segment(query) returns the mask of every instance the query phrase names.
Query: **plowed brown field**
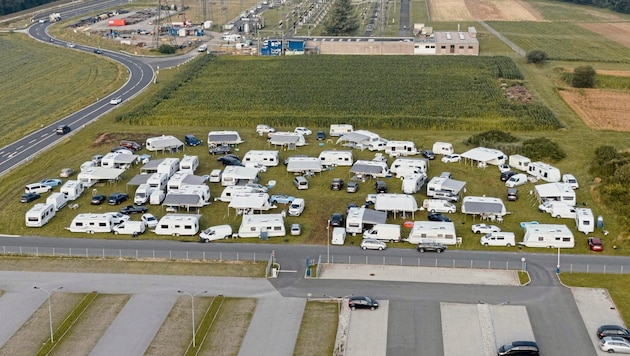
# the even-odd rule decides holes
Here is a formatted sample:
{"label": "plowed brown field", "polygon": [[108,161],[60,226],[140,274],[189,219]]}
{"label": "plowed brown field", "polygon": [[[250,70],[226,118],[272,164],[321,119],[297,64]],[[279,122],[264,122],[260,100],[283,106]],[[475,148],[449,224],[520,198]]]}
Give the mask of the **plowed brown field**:
{"label": "plowed brown field", "polygon": [[443,21],[447,22],[460,21],[475,21],[479,20],[488,21],[543,21],[543,17],[535,9],[525,2],[518,0],[429,0],[429,8],[432,21]]}
{"label": "plowed brown field", "polygon": [[562,97],[582,119],[586,125],[594,129],[605,129],[619,131],[630,131],[630,121],[627,113],[630,112],[630,93],[617,92],[594,89],[588,89],[576,90],[572,89],[559,92]]}

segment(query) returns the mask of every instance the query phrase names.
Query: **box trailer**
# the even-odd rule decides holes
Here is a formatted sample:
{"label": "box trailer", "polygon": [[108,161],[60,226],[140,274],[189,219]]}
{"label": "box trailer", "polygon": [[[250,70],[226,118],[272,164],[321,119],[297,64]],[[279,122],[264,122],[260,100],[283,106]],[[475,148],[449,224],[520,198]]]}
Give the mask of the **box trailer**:
{"label": "box trailer", "polygon": [[413,244],[417,244],[423,242],[432,242],[441,243],[447,245],[455,245],[457,241],[455,226],[453,222],[418,221],[415,221],[407,239],[405,241]]}
{"label": "box trailer", "polygon": [[113,229],[114,223],[114,219],[112,215],[104,213],[103,214],[83,213],[77,215],[72,221],[70,225],[67,229],[72,232],[86,233],[91,234],[99,232],[106,232],[111,233]]}
{"label": "box trailer", "polygon": [[68,200],[73,201],[80,197],[80,195],[85,191],[85,187],[81,181],[75,180],[68,180],[60,189],[61,193],[65,194]]}
{"label": "box trailer", "polygon": [[243,215],[242,222],[238,231],[238,237],[245,238],[250,237],[254,237],[266,239],[268,237],[278,237],[286,235],[286,230],[284,222],[284,218],[282,214],[249,214]]}
{"label": "box trailer", "polygon": [[39,203],[35,204],[32,208],[27,211],[25,215],[25,223],[27,227],[40,227],[44,226],[47,222],[55,216],[55,208],[53,204],[46,202],[48,203]]}
{"label": "box trailer", "polygon": [[318,157],[322,165],[327,166],[352,166],[354,161],[352,151],[348,150],[325,150],[320,153]]}
{"label": "box trailer", "polygon": [[165,214],[159,221],[154,231],[158,235],[185,236],[195,236],[199,231],[199,225],[200,215],[192,214]]}
{"label": "box trailer", "polygon": [[525,224],[525,234],[523,240],[522,245],[529,247],[560,248],[574,248],[574,237],[572,233],[566,225],[550,224]]}
{"label": "box trailer", "polygon": [[577,230],[586,234],[594,232],[595,225],[595,221],[594,216],[590,208],[575,208],[575,216],[576,228]]}

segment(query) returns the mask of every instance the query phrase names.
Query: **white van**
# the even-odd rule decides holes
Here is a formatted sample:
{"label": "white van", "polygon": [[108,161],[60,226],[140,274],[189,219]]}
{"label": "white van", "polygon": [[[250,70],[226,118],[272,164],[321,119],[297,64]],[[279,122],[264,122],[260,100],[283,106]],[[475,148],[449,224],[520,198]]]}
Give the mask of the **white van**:
{"label": "white van", "polygon": [[423,202],[423,208],[430,212],[451,213],[456,213],[456,206],[448,201],[440,199],[425,199]]}
{"label": "white van", "polygon": [[509,188],[511,188],[525,184],[528,180],[526,174],[520,173],[512,176],[506,181],[505,186]]}
{"label": "white van", "polygon": [[217,226],[213,226],[206,229],[199,233],[200,241],[205,243],[216,240],[226,239],[232,236],[233,231],[230,225],[219,225]]}
{"label": "white van", "polygon": [[480,238],[481,245],[486,246],[506,246],[508,247],[515,246],[515,234],[511,232],[505,232],[492,232],[485,235]]}
{"label": "white van", "polygon": [[308,180],[304,177],[302,176],[298,176],[294,178],[293,183],[298,190],[305,190],[309,188]]}
{"label": "white van", "polygon": [[574,207],[570,206],[569,205],[560,203],[561,204],[552,204],[550,213],[552,217],[559,218],[564,218],[575,219],[576,215],[576,211]]}
{"label": "white van", "polygon": [[288,210],[288,214],[291,216],[300,216],[304,210],[305,206],[305,200],[301,198],[295,198],[291,203]]}
{"label": "white van", "polygon": [[401,229],[400,225],[392,224],[375,224],[372,228],[363,232],[363,238],[366,239],[367,238],[379,240],[393,242],[399,242],[401,239]]}
{"label": "white van", "polygon": [[562,182],[569,185],[572,189],[577,189],[579,188],[579,184],[576,178],[571,174],[563,174],[562,178]]}
{"label": "white van", "polygon": [[331,244],[336,245],[344,245],[346,236],[346,232],[345,228],[341,227],[335,227],[332,232],[332,235]]}
{"label": "white van", "polygon": [[29,184],[25,186],[25,193],[33,193],[42,194],[53,190],[53,187],[51,186],[44,185],[40,183],[32,183],[34,184]]}
{"label": "white van", "polygon": [[146,231],[146,226],[145,222],[141,221],[125,221],[121,223],[113,226],[113,234],[126,234],[130,235],[135,236],[142,234]]}
{"label": "white van", "polygon": [[209,182],[214,183],[219,183],[221,182],[222,170],[218,169],[213,169],[210,174],[209,177]]}

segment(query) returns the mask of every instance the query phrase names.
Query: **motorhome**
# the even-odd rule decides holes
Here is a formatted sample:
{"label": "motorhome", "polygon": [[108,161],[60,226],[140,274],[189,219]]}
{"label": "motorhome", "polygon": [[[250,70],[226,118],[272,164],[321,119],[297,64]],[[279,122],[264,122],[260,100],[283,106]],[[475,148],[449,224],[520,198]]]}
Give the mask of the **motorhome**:
{"label": "motorhome", "polygon": [[185,236],[193,236],[197,234],[199,230],[199,225],[200,215],[192,214],[165,214],[159,221],[154,231],[158,235]]}
{"label": "motorhome", "polygon": [[284,223],[284,218],[282,214],[245,214],[243,216],[241,224],[238,231],[238,236],[242,238],[255,237],[265,239],[268,237],[278,237],[286,235],[286,229]]}
{"label": "motorhome", "polygon": [[534,192],[537,199],[540,203],[547,201],[553,201],[560,202],[566,204],[570,206],[575,206],[577,201],[575,192],[570,185],[562,183],[554,182],[556,183],[549,183],[536,185],[534,188]]}
{"label": "motorhome", "polygon": [[402,177],[408,174],[413,173],[427,173],[427,160],[420,158],[414,158],[400,157],[393,161],[390,167],[390,172],[396,175],[397,178]]}
{"label": "motorhome", "polygon": [[576,208],[575,216],[576,228],[579,231],[585,233],[583,234],[588,234],[594,232],[595,222],[593,214],[591,208]]}
{"label": "motorhome", "polygon": [[61,193],[65,194],[68,200],[73,201],[80,197],[84,191],[85,187],[81,181],[75,180],[68,180],[60,189]]}
{"label": "motorhome", "polygon": [[307,145],[304,135],[300,133],[292,132],[276,132],[271,134],[270,133],[269,143],[272,145],[280,146],[299,147]]}
{"label": "motorhome", "polygon": [[382,224],[386,223],[387,217],[387,212],[382,211],[378,211],[361,206],[362,207],[352,207],[347,211],[346,226],[346,231],[353,234],[362,233],[377,224]]}
{"label": "motorhome", "polygon": [[111,233],[113,229],[114,223],[114,219],[112,215],[104,213],[102,214],[83,213],[77,215],[72,221],[70,227],[66,228],[72,232],[86,233],[91,234],[99,232],[106,232]]}
{"label": "motorhome", "polygon": [[236,131],[212,131],[208,133],[208,147],[211,148],[218,146],[225,145],[237,145],[244,142],[241,138],[239,133]]}
{"label": "motorhome", "polygon": [[266,167],[271,167],[278,166],[279,162],[279,152],[276,150],[250,150],[244,155],[242,162],[247,167],[249,163],[253,163],[260,164]]}
{"label": "motorhome", "polygon": [[46,202],[48,204],[52,204],[54,207],[55,211],[58,211],[67,205],[68,200],[67,196],[63,193],[59,192],[53,192],[55,193],[51,193],[51,195],[47,197]]}
{"label": "motorhome", "polygon": [[419,192],[426,181],[427,176],[423,173],[415,173],[404,176],[402,182],[402,192],[406,194],[413,194]]}
{"label": "motorhome", "polygon": [[44,226],[47,222],[55,216],[55,208],[53,204],[46,202],[48,203],[39,203],[35,204],[32,208],[27,211],[25,215],[25,223],[27,227],[40,227]]}
{"label": "motorhome", "polygon": [[252,183],[256,183],[258,179],[258,170],[253,168],[238,166],[226,166],[222,174],[221,181],[222,186],[238,185],[243,184]]}
{"label": "motorhome", "polygon": [[184,155],[184,156],[179,163],[179,171],[182,172],[187,172],[191,174],[194,174],[195,170],[198,168],[199,164],[199,157],[195,155],[187,156],[189,155]]}
{"label": "motorhome", "polygon": [[134,197],[134,204],[139,205],[145,204],[150,199],[151,193],[156,189],[149,186],[149,185],[145,183],[146,184],[140,184],[136,190]]}
{"label": "motorhome", "polygon": [[453,154],[455,152],[451,143],[443,142],[435,142],[432,147],[432,151],[436,154],[445,155]]}
{"label": "motorhome", "polygon": [[147,184],[152,188],[158,190],[166,190],[168,182],[169,177],[167,174],[161,173],[153,173],[147,180]]}
{"label": "motorhome", "polygon": [[385,148],[385,153],[391,156],[399,157],[400,156],[404,156],[417,155],[419,152],[414,142],[408,141],[387,141]]}
{"label": "motorhome", "polygon": [[560,170],[557,168],[545,163],[541,162],[530,162],[527,168],[527,172],[531,175],[538,179],[541,179],[548,182],[560,182],[561,178]]}
{"label": "motorhome", "polygon": [[510,155],[508,161],[509,166],[518,170],[527,172],[528,170],[528,166],[531,161],[529,158],[521,155],[516,154],[514,155]]}
{"label": "motorhome", "polygon": [[354,161],[352,151],[348,150],[325,150],[318,155],[322,165],[327,166],[352,166]]}
{"label": "motorhome", "polygon": [[363,232],[363,238],[369,238],[374,239],[391,242],[399,242],[401,239],[401,226],[394,224],[375,224],[372,228],[367,230]]}
{"label": "motorhome", "polygon": [[346,236],[346,232],[345,228],[341,227],[334,227],[332,231],[331,241],[330,243],[334,245],[343,245],[345,242]]}
{"label": "motorhome", "polygon": [[353,126],[348,124],[332,124],[330,125],[329,136],[337,137],[348,133],[353,132]]}
{"label": "motorhome", "polygon": [[523,240],[522,245],[529,247],[560,248],[573,248],[575,243],[573,234],[566,225],[548,224],[525,224],[525,234]]}
{"label": "motorhome", "polygon": [[185,145],[180,140],[173,136],[167,135],[163,135],[158,137],[151,137],[146,139],[145,146],[148,151],[160,151],[165,152],[167,151],[172,152],[180,150]]}
{"label": "motorhome", "polygon": [[136,236],[143,234],[146,230],[146,226],[145,222],[141,221],[134,221],[128,220],[114,226],[112,232],[117,235],[122,234]]}
{"label": "motorhome", "polygon": [[429,212],[450,213],[455,213],[457,209],[455,205],[447,201],[440,199],[424,199],[422,207]]}
{"label": "motorhome", "polygon": [[423,242],[432,242],[441,243],[447,245],[455,245],[457,241],[455,226],[453,222],[420,221],[415,221],[413,226],[406,241],[413,244],[417,244]]}
{"label": "motorhome", "polygon": [[167,174],[167,179],[173,176],[179,169],[180,162],[179,158],[170,157],[164,159],[158,164],[157,169],[157,173]]}
{"label": "motorhome", "polygon": [[162,203],[165,198],[166,194],[164,190],[156,189],[151,192],[151,193],[149,197],[149,203],[152,205],[158,205],[162,204]]}
{"label": "motorhome", "polygon": [[515,246],[515,234],[511,232],[506,232],[500,231],[502,232],[491,232],[482,236],[480,240],[481,245],[486,246],[506,246],[508,247]]}

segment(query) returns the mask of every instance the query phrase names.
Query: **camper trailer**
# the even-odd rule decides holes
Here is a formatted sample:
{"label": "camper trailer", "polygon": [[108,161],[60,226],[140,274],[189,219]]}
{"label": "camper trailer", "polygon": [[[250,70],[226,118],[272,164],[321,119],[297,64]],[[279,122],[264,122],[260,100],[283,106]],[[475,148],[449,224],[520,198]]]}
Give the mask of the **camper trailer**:
{"label": "camper trailer", "polygon": [[353,132],[353,126],[348,124],[332,124],[330,125],[329,136],[337,137],[348,133]]}
{"label": "camper trailer", "polygon": [[508,213],[502,199],[491,197],[467,196],[462,200],[461,212],[465,214],[474,215],[478,215],[488,217],[503,217]]}
{"label": "camper trailer", "polygon": [[345,242],[346,236],[346,232],[345,228],[341,227],[334,227],[332,231],[331,241],[330,243],[334,245],[343,245]]}
{"label": "camper trailer", "polygon": [[183,183],[186,178],[187,177],[192,175],[193,174],[187,171],[178,171],[180,172],[176,172],[173,176],[168,179],[167,187],[167,191],[169,191],[175,189],[179,189],[186,184]]}
{"label": "camper trailer", "polygon": [[182,148],[183,148],[184,144],[180,140],[173,136],[161,135],[163,136],[147,138],[145,146],[148,151],[163,151],[161,152],[171,151],[169,152],[177,151]]}
{"label": "camper trailer", "polygon": [[286,235],[286,229],[284,223],[284,218],[282,214],[248,214],[243,215],[242,222],[239,228],[238,235],[240,238],[254,237],[266,239],[268,237],[278,237]]}
{"label": "camper trailer", "polygon": [[398,177],[396,178],[405,176],[411,173],[427,173],[427,160],[420,158],[410,158],[402,157],[395,159],[392,163],[390,167],[390,172]]}
{"label": "camper trailer", "polygon": [[455,202],[459,200],[459,196],[466,184],[466,182],[456,180],[444,177],[433,177],[427,184],[427,197],[434,197],[439,199],[443,199]]}
{"label": "camper trailer", "polygon": [[198,168],[199,164],[199,160],[198,156],[194,155],[191,156],[185,155],[179,163],[179,171],[182,172],[187,172],[191,174],[194,174],[195,170]]}
{"label": "camper trailer", "polygon": [[516,154],[514,155],[510,155],[509,158],[508,162],[509,166],[515,169],[517,169],[521,171],[528,171],[528,166],[531,161],[529,158],[521,155]]}
{"label": "camper trailer", "polygon": [[325,150],[318,155],[322,165],[327,166],[352,166],[354,161],[352,151],[348,150]]}
{"label": "camper trailer", "polygon": [[48,198],[47,196],[46,203],[48,204],[52,204],[54,207],[55,211],[58,211],[63,208],[67,204],[68,200],[67,196],[63,193],[59,192],[53,192]]}
{"label": "camper trailer", "polygon": [[278,166],[279,162],[279,154],[277,150],[251,150],[247,152],[243,158],[242,163],[246,166],[248,166],[248,163],[253,163],[260,164],[267,167],[271,167]]}
{"label": "camper trailer", "polygon": [[197,234],[199,230],[199,225],[200,215],[190,214],[165,214],[159,221],[154,231],[158,235],[185,236],[193,236]]}
{"label": "camper trailer", "polygon": [[413,226],[406,241],[413,244],[417,244],[423,242],[432,242],[441,243],[447,245],[456,245],[457,240],[454,222],[417,221],[415,221]]}
{"label": "camper trailer", "polygon": [[158,190],[166,190],[168,182],[169,177],[167,174],[161,173],[153,173],[147,180],[147,184],[152,188]]}
{"label": "camper trailer", "polygon": [[243,184],[252,183],[256,183],[258,179],[258,170],[253,168],[238,166],[226,166],[222,174],[221,181],[222,186],[238,185]]}
{"label": "camper trailer", "polygon": [[114,223],[114,217],[110,214],[100,214],[82,213],[84,214],[79,214],[72,220],[71,225],[67,229],[72,232],[86,233],[91,234],[99,232],[106,232],[111,233],[113,229]]}
{"label": "camper trailer", "polygon": [[158,164],[157,169],[157,173],[167,174],[167,179],[173,176],[179,169],[180,162],[179,158],[175,158],[171,157],[170,158],[166,158],[164,159]]}
{"label": "camper trailer", "polygon": [[593,214],[591,209],[587,208],[576,208],[575,216],[576,228],[577,230],[586,234],[594,232],[595,222]]}
{"label": "camper trailer", "polygon": [[39,203],[35,204],[32,208],[27,211],[25,215],[25,223],[27,227],[40,227],[44,226],[47,222],[55,216],[55,208],[53,204],[46,202],[48,203]]}
{"label": "camper trailer", "polygon": [[[169,190],[162,205],[179,206],[198,206],[196,207],[207,205],[210,199],[210,190],[209,186],[205,185],[187,185],[177,189]],[[186,196],[184,195],[194,196],[198,196],[200,199],[194,202],[190,199],[183,199],[187,202],[181,202],[177,199],[175,199],[175,203],[170,199],[174,196]]]}
{"label": "camper trailer", "polygon": [[60,189],[61,193],[65,194],[68,200],[73,201],[80,197],[80,195],[85,191],[85,187],[81,181],[75,180],[68,180]]}
{"label": "camper trailer", "polygon": [[527,168],[527,172],[531,175],[538,179],[541,179],[548,182],[560,182],[561,178],[560,170],[557,168],[545,163],[541,162],[530,162]]}
{"label": "camper trailer", "polygon": [[576,206],[576,196],[575,192],[570,185],[556,182],[557,183],[549,183],[537,185],[534,188],[535,193],[536,197],[540,203],[547,201],[551,201],[560,202],[572,206]]}
{"label": "camper trailer", "polygon": [[522,245],[529,247],[560,248],[574,248],[574,237],[572,233],[566,225],[546,224],[525,224],[525,234],[523,240]]}
{"label": "camper trailer", "polygon": [[[373,151],[385,151],[387,147],[388,141],[384,139],[381,138],[381,140],[369,142],[368,147],[367,145],[368,150]],[[391,154],[389,155],[396,156],[401,155],[399,154]]]}
{"label": "camper trailer", "polygon": [[233,197],[236,195],[247,193],[252,193],[256,192],[256,189],[252,187],[244,185],[245,186],[237,185],[239,186],[233,185],[235,186],[226,186],[223,191],[220,197],[214,200],[219,200],[223,202],[231,202]]}
{"label": "camper trailer", "polygon": [[211,131],[208,135],[208,147],[211,148],[218,146],[225,145],[237,145],[244,142],[237,131]]}
{"label": "camper trailer", "polygon": [[419,153],[414,142],[408,141],[387,141],[385,148],[385,153],[391,156],[399,157],[400,156],[405,156],[416,155]]}
{"label": "camper trailer", "polygon": [[144,184],[140,184],[136,190],[134,197],[134,204],[139,205],[145,204],[149,200],[152,193],[155,189],[151,187],[147,184],[146,183]]}
{"label": "camper trailer", "polygon": [[387,163],[383,162],[362,160],[358,160],[351,166],[350,172],[358,176],[370,176],[376,178],[383,178],[389,176],[389,171]]}
{"label": "camper trailer", "polygon": [[455,152],[451,143],[443,142],[435,142],[433,145],[432,150],[434,154],[447,155],[452,154]]}
{"label": "camper trailer", "polygon": [[228,206],[228,208],[232,208],[236,210],[237,214],[245,214],[266,211],[272,208],[274,208],[269,201],[269,195],[266,193],[259,193],[252,192],[248,193],[243,193],[237,194],[233,196],[231,201]]}
{"label": "camper trailer", "polygon": [[276,132],[269,135],[271,135],[268,141],[271,145],[284,146],[289,146],[289,147],[293,146],[297,147],[304,146],[307,144],[303,134],[294,132]]}
{"label": "camper trailer", "polygon": [[363,238],[369,238],[374,239],[391,242],[399,242],[401,239],[401,226],[394,224],[376,224],[370,229],[363,232]]}
{"label": "camper trailer", "polygon": [[425,184],[427,176],[423,173],[415,173],[404,176],[402,182],[402,189],[403,193],[408,194],[413,194],[419,192],[423,185]]}

